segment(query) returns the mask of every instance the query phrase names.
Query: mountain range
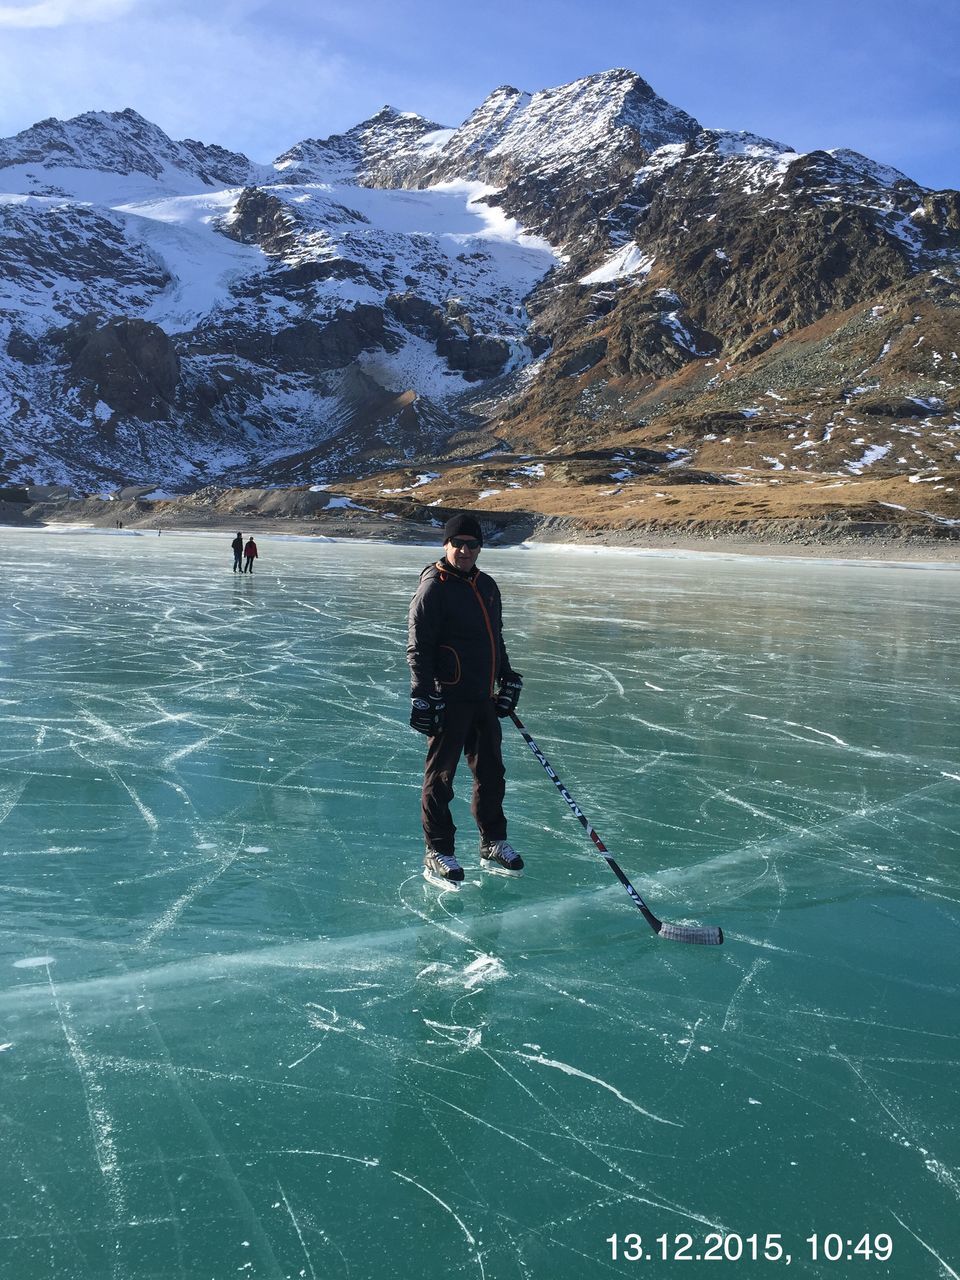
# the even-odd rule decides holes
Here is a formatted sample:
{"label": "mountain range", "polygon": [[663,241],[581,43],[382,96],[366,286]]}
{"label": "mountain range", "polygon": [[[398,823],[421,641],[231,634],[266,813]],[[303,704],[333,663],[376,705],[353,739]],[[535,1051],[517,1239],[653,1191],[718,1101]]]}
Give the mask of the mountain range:
{"label": "mountain range", "polygon": [[783,508],[815,518],[842,507],[847,518],[871,521],[908,511],[945,530],[960,524],[960,192],[926,190],[898,171],[847,149],[806,152],[748,133],[710,129],[662,99],[635,73],[620,68],[533,94],[499,87],[456,129],[389,107],[340,136],[299,141],[268,165],[196,140],[176,141],[132,110],[43,121],[0,143],[0,486],[60,486],[89,494],[131,485],[157,496],[218,488],[331,487],[382,509],[469,505],[492,512],[576,515],[610,525],[702,518],[746,519]]}

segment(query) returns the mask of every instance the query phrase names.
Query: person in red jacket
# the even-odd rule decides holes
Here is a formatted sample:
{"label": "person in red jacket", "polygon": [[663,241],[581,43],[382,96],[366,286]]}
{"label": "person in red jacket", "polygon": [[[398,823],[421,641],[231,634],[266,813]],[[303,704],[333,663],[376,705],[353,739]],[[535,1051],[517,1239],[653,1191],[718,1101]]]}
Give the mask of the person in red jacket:
{"label": "person in red jacket", "polygon": [[244,547],[244,558],[245,562],[244,571],[252,574],[253,570],[253,562],[258,556],[258,550],[255,541],[251,535]]}
{"label": "person in red jacket", "polygon": [[444,887],[456,888],[465,875],[455,855],[455,827],[450,812],[455,771],[463,754],[473,775],[472,812],[480,832],[481,867],[500,874],[519,875],[524,862],[507,840],[507,825],[502,806],[506,786],[500,720],[516,708],[523,680],[511,665],[502,635],[501,596],[495,580],[475,567],[483,540],[480,523],[471,515],[460,514],[444,525],[444,558],[424,568],[409,610],[407,659],[411,672],[411,727],[428,737],[421,806],[425,842],[424,875]]}

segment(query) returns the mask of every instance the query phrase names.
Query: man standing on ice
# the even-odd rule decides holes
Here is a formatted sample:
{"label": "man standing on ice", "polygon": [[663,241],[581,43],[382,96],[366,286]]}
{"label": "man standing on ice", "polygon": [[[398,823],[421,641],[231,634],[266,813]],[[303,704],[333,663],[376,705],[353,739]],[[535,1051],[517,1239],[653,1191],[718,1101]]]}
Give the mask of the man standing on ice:
{"label": "man standing on ice", "polygon": [[452,517],[444,527],[444,557],[424,569],[409,609],[407,659],[412,674],[410,726],[428,737],[422,797],[422,820],[426,843],[424,875],[444,887],[456,888],[465,875],[455,856],[455,828],[450,812],[455,771],[463,754],[473,775],[472,812],[479,828],[481,866],[502,875],[520,875],[524,862],[506,839],[507,826],[502,807],[505,789],[500,720],[516,708],[522,685],[521,676],[511,667],[503,639],[500,592],[494,580],[475,566],[483,541],[480,523],[467,513]]}

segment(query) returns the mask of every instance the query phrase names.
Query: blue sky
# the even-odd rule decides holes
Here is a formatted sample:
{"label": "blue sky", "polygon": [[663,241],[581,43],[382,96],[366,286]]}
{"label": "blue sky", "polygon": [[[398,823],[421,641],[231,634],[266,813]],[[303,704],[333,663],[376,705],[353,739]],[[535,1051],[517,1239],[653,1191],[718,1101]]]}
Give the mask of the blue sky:
{"label": "blue sky", "polygon": [[0,0],[0,136],[8,136],[45,117],[132,106],[175,138],[194,137],[268,161],[300,139],[343,131],[388,103],[455,126],[492,90],[505,82],[530,92],[621,65],[642,75],[658,93],[708,126],[750,130],[805,151],[846,145],[898,168],[925,185],[960,187],[960,6],[958,0],[531,0],[299,0]]}

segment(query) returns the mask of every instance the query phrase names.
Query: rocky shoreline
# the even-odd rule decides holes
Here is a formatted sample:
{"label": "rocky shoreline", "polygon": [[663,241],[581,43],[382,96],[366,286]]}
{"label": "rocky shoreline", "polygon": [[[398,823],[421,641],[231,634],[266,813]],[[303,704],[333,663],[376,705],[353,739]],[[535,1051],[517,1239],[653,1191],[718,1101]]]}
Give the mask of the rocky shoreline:
{"label": "rocky shoreline", "polygon": [[[532,512],[478,512],[488,532],[488,545],[506,547],[531,542],[597,549],[709,552],[740,555],[861,560],[892,563],[917,562],[960,565],[960,530],[949,526],[914,525],[903,521],[837,521],[804,519],[633,523],[616,527],[575,516],[547,516]],[[269,491],[272,501],[253,490],[244,501],[201,501],[198,494],[180,498],[148,500],[143,497],[70,500],[26,505],[0,500],[0,526],[31,528],[76,526],[90,529],[173,532],[234,533],[241,529],[245,535],[371,540],[410,545],[436,545],[439,528],[450,512],[441,507],[404,512],[371,510],[342,499],[311,511],[299,500],[278,501],[278,491]]]}

